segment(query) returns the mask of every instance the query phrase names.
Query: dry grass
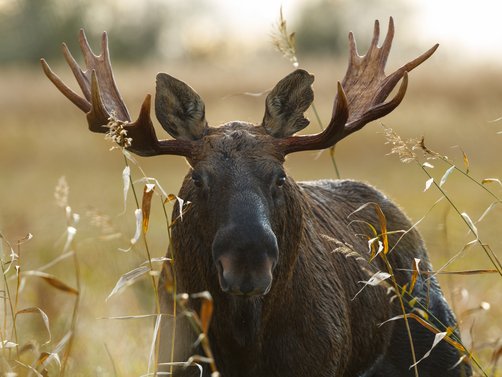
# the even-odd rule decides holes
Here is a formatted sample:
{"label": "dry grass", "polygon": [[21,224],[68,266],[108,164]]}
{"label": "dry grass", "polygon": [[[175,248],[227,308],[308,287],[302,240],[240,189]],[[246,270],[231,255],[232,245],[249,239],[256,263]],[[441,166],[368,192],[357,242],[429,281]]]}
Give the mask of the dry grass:
{"label": "dry grass", "polygon": [[[128,376],[146,374],[153,323],[151,318],[120,320],[102,319],[110,317],[154,313],[153,290],[148,279],[141,280],[105,301],[120,277],[146,260],[144,248],[139,246],[126,254],[117,249],[126,246],[135,230],[133,197],[129,194],[128,211],[123,215],[122,182],[123,158],[117,151],[109,152],[109,143],[87,131],[83,115],[61,96],[39,72],[11,69],[0,74],[0,111],[2,118],[0,129],[0,231],[20,254],[22,271],[35,270],[64,253],[68,222],[67,215],[54,198],[54,187],[63,174],[69,185],[68,203],[74,212],[80,214],[74,244],[79,264],[80,298],[74,343],[67,367],[71,376]],[[402,105],[382,121],[405,138],[425,136],[428,147],[447,155],[464,171],[462,149],[468,155],[471,176],[479,182],[486,177],[502,178],[500,149],[502,124],[488,122],[502,116],[502,87],[493,79],[502,73],[494,69],[442,69],[437,57],[410,75],[410,88]],[[342,177],[359,179],[372,183],[398,202],[415,222],[429,213],[418,226],[426,240],[434,266],[438,269],[473,239],[462,218],[444,201],[434,206],[441,193],[433,187],[423,193],[427,177],[421,168],[402,164],[389,153],[381,127],[376,122],[337,146],[337,160]],[[206,101],[207,117],[213,125],[233,119],[260,122],[263,112],[264,97],[245,96],[239,93],[265,91],[291,70],[288,63],[277,58],[277,64],[261,61],[245,66],[169,66],[169,73],[193,85]],[[464,344],[474,351],[489,376],[493,352],[502,342],[500,290],[501,278],[494,273],[441,276],[441,283],[461,322]],[[47,334],[41,315],[32,313],[20,316],[17,324],[19,344],[33,343],[33,349],[52,350],[69,330],[76,296],[35,276],[27,276],[17,308],[38,307],[49,317],[52,341],[46,346]],[[453,172],[442,187],[458,208],[475,221],[495,199],[461,173]],[[155,73],[166,67],[146,66],[138,68],[116,67],[116,78],[132,113],[136,114],[145,93],[153,91]],[[315,74],[316,106],[322,118],[329,118],[337,79],[342,78],[344,63],[305,61],[301,65]],[[139,163],[149,176],[156,177],[168,193],[177,191],[187,166],[180,157],[157,157],[148,159],[139,158]],[[333,168],[328,154],[307,153],[290,156],[286,164],[290,174],[299,180],[334,177]],[[502,208],[499,204],[477,226],[481,240],[502,258]],[[148,237],[151,259],[164,256],[168,246],[163,209],[153,202]],[[480,245],[468,249],[446,269],[451,271],[494,269]],[[46,271],[70,287],[77,287],[74,259],[68,258]],[[431,173],[438,183],[449,165],[436,160]],[[35,236],[17,248],[15,243],[29,232]],[[487,186],[500,198],[502,190],[495,182]],[[54,374],[58,367],[52,362],[48,368]],[[317,126],[314,121],[309,132],[317,132]],[[7,371],[5,364],[0,360],[0,371]],[[7,301],[3,300],[1,306],[3,316]],[[10,287],[16,283],[11,274]],[[62,66],[57,72],[67,72]],[[135,177],[140,174],[132,167]]]}

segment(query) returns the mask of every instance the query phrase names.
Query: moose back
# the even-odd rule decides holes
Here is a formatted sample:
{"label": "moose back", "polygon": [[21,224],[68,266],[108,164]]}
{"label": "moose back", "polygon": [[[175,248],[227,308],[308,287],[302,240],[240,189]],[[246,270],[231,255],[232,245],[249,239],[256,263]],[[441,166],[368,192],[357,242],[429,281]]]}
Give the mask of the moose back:
{"label": "moose back", "polygon": [[[396,108],[404,97],[408,81],[407,74],[433,54],[437,45],[388,76],[383,72],[395,32],[392,17],[385,40],[379,47],[379,23],[375,21],[374,36],[366,55],[359,57],[353,35],[349,34],[350,57],[347,73],[337,89],[332,117],[325,131],[312,135],[294,135],[310,123],[303,115],[313,101],[313,75],[299,69],[280,80],[266,98],[264,119],[258,125],[237,121],[210,128],[205,117],[204,101],[188,85],[164,73],[158,74],[155,104],[156,118],[173,139],[158,141],[150,116],[151,97],[147,94],[137,120],[132,122],[114,81],[108,53],[107,38],[103,33],[101,56],[93,54],[82,31],[79,37],[86,65],[82,70],[64,46],[64,54],[83,92],[83,97],[70,90],[42,60],[44,71],[60,91],[85,113],[91,131],[104,133],[110,116],[123,123],[131,142],[123,147],[141,156],[169,154],[185,157],[191,166],[179,192],[180,197],[191,202],[191,208],[172,228],[177,293],[211,292],[214,302],[214,314],[207,334],[216,366],[223,377],[314,376],[415,376],[411,365],[431,348],[435,333],[410,319],[410,335],[403,319],[382,323],[403,313],[394,291],[384,284],[362,288],[362,283],[383,272],[392,273],[399,288],[409,284],[411,277],[409,270],[415,258],[420,259],[422,272],[432,271],[422,238],[398,207],[372,186],[349,180],[295,182],[285,171],[283,165],[286,155],[296,152],[328,148],[371,121],[384,116]],[[179,376],[199,376],[199,368],[188,366],[172,368],[170,361],[185,361],[199,352],[197,338],[187,319],[180,315],[174,319],[166,316],[162,323],[160,358],[162,368]],[[456,327],[456,322],[435,278],[419,277],[409,297],[403,296],[406,313],[413,309],[406,301],[412,299],[430,313],[430,325],[439,331]],[[416,368],[420,376],[470,376],[472,371],[466,362],[458,363],[462,354],[443,340]],[[385,233],[392,250],[386,257],[370,258],[367,239],[368,223],[383,234],[382,216],[390,231],[409,230],[403,237],[395,232]],[[173,296],[165,288],[170,269],[165,267],[158,286],[163,313],[173,313]],[[392,100],[386,99],[400,80],[401,84]],[[202,375],[211,376],[211,370],[205,366]],[[449,337],[459,339],[456,331]]]}

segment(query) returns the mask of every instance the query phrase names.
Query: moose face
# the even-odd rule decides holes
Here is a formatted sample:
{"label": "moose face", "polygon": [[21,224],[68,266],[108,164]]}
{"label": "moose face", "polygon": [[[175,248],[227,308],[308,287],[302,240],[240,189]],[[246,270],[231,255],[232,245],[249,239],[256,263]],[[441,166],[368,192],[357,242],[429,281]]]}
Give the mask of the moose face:
{"label": "moose face", "polygon": [[250,296],[267,294],[271,287],[273,278],[273,272],[278,262],[279,252],[277,233],[280,229],[281,217],[284,217],[284,192],[287,181],[282,165],[283,157],[274,146],[273,137],[269,136],[263,128],[241,122],[232,122],[217,128],[210,129],[209,134],[202,139],[200,148],[191,161],[192,168],[190,180],[186,184],[191,185],[190,191],[194,193],[194,210],[199,211],[210,223],[212,239],[211,251],[221,289],[229,294]]}
{"label": "moose face", "polygon": [[284,193],[287,180],[283,169],[284,153],[278,141],[305,127],[308,123],[303,114],[313,100],[312,84],[313,76],[299,69],[281,80],[267,97],[265,114],[263,124],[259,126],[243,122],[231,122],[219,127],[208,127],[204,113],[205,106],[198,94],[182,82],[166,74],[157,75],[156,115],[166,131],[178,140],[185,140],[193,143],[188,160],[192,168],[188,190],[193,193],[194,211],[198,211],[205,220],[204,228],[205,237],[210,239],[213,262],[216,268],[221,289],[229,294],[250,296],[267,294],[271,288],[274,270],[278,262],[279,255],[278,234],[281,222],[286,217],[284,213]]}

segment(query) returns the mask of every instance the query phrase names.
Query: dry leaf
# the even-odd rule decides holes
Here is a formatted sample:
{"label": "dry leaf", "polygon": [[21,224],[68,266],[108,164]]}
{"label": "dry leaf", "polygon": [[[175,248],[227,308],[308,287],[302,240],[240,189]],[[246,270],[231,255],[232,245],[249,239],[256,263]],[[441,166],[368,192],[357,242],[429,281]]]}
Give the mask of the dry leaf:
{"label": "dry leaf", "polygon": [[385,215],[382,210],[380,206],[376,203],[374,205],[376,213],[377,213],[379,220],[381,230],[381,234],[383,245],[383,253],[386,254],[389,252],[389,247],[387,231],[387,223]]}
{"label": "dry leaf", "polygon": [[59,368],[61,368],[61,362],[58,354],[53,352],[52,353],[46,352],[42,352],[39,357],[37,361],[37,365],[45,368],[50,362],[50,361],[55,360]]}
{"label": "dry leaf", "polygon": [[18,346],[19,345],[15,343],[7,340],[2,340],[4,341],[0,341],[0,349],[5,349],[14,348]]}
{"label": "dry leaf", "polygon": [[432,177],[426,181],[425,187],[423,191],[425,192],[426,191],[430,188],[434,180]]}
{"label": "dry leaf", "polygon": [[451,173],[455,170],[455,166],[454,165],[447,169],[440,181],[439,186],[442,187],[445,183]]}
{"label": "dry leaf", "polygon": [[128,249],[119,248],[120,251],[125,252],[129,252],[132,248],[138,241],[141,235],[143,222],[142,219],[143,219],[142,210],[140,209],[136,209],[134,213],[135,214],[136,224],[135,233],[133,237],[130,241],[130,245]]}
{"label": "dry leaf", "polygon": [[373,276],[372,275],[368,281],[359,281],[359,283],[364,283],[364,285],[355,295],[352,299],[353,301],[368,285],[372,286],[376,286],[380,284],[391,276],[389,273],[378,271]]}
{"label": "dry leaf", "polygon": [[421,260],[417,258],[414,258],[414,262],[412,268],[412,275],[409,290],[409,294],[411,295],[416,283],[419,273],[420,273],[419,268],[419,264]]}
{"label": "dry leaf", "polygon": [[416,363],[412,364],[409,368],[410,370],[413,368],[422,361],[429,356],[432,351],[437,345],[442,340],[447,336],[447,332],[439,332],[441,333],[436,333],[435,336],[433,343],[430,349],[425,353],[423,357],[419,359]]}
{"label": "dry leaf", "polygon": [[[389,250],[388,240],[387,233],[387,223],[385,215],[378,204],[379,203],[369,202],[362,205],[347,216],[349,217],[371,205],[374,207],[378,217],[381,230],[381,234],[380,234],[383,244],[384,249],[383,250],[385,255]],[[367,223],[374,232],[375,236],[379,236],[378,235],[375,228],[371,224]]]}
{"label": "dry leaf", "polygon": [[199,316],[202,330],[205,335],[209,334],[208,333],[209,327],[212,317],[214,307],[213,306],[213,300],[211,294],[207,291],[202,292],[198,293],[192,295],[191,294],[192,298],[198,298],[202,299],[202,302]]}
{"label": "dry leaf", "polygon": [[130,167],[126,166],[123,171],[122,173],[123,185],[123,198],[124,206],[123,213],[125,213],[127,208],[127,198],[128,192],[130,188]]}
{"label": "dry leaf", "polygon": [[120,278],[111,292],[108,296],[106,300],[109,300],[112,296],[116,294],[124,288],[133,284],[140,278],[144,275],[148,273],[151,269],[147,266],[141,266],[124,274]]}
{"label": "dry leaf", "polygon": [[[376,256],[380,254],[380,252],[384,250],[384,246],[382,242],[380,241],[379,237],[374,237],[368,241],[368,243],[370,254],[370,259],[374,259]],[[378,244],[378,249],[376,249],[375,245],[376,241]]]}
{"label": "dry leaf", "polygon": [[464,219],[468,224],[473,233],[475,234],[477,240],[478,239],[479,239],[478,231],[476,226],[474,224],[470,217],[469,217],[467,213],[463,212],[461,214]]}
{"label": "dry leaf", "polygon": [[470,170],[470,166],[468,157],[466,153],[461,149],[463,156],[463,160],[465,169],[465,173],[468,174],[469,174]]}
{"label": "dry leaf", "polygon": [[497,183],[502,186],[502,183],[500,179],[494,178],[486,178],[482,180],[482,184],[495,183]]}
{"label": "dry leaf", "polygon": [[15,315],[16,319],[19,314],[31,314],[35,313],[40,315],[43,321],[48,334],[48,340],[42,345],[45,345],[51,342],[51,338],[52,338],[50,329],[49,320],[48,316],[47,315],[43,310],[38,307],[30,307],[18,311]]}
{"label": "dry leaf", "polygon": [[146,234],[148,230],[149,221],[151,205],[151,201],[154,193],[155,188],[155,184],[151,184],[149,183],[145,185],[143,193],[142,204],[142,215],[143,213],[142,227],[143,233]]}
{"label": "dry leaf", "polygon": [[38,277],[42,279],[52,286],[62,291],[76,295],[80,294],[79,293],[76,289],[69,286],[54,276],[44,272],[36,271],[25,271],[27,272],[23,272],[23,276],[33,276]]}

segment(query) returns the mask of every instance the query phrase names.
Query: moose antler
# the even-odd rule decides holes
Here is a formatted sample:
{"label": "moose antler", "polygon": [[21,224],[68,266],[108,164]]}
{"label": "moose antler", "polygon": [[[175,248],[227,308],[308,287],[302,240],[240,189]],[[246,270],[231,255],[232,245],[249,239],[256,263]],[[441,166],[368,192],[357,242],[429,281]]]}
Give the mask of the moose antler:
{"label": "moose antler", "polygon": [[[419,65],[431,56],[439,45],[437,44],[415,59],[404,65],[393,73],[386,76],[384,71],[394,35],[394,23],[391,16],[386,37],[381,47],[378,47],[380,28],[378,20],[375,21],[372,42],[365,56],[358,55],[354,34],[349,33],[350,58],[348,68],[342,83],[338,83],[338,89],[334,104],[332,118],[328,126],[323,132],[314,135],[292,136],[277,140],[285,154],[306,150],[316,150],[331,147],[347,136],[363,127],[369,122],[385,116],[399,105],[405,94],[408,82],[407,73]],[[401,78],[402,82],[396,95],[389,102],[384,102]]]}
{"label": "moose antler", "polygon": [[67,86],[63,82],[50,68],[45,60],[41,59],[42,66],[46,75],[60,91],[66,97],[87,114],[87,118],[90,131],[100,133],[105,133],[109,130],[106,126],[112,117],[124,124],[124,128],[127,132],[127,137],[132,138],[131,145],[126,148],[141,156],[151,156],[165,154],[178,155],[189,157],[193,148],[193,142],[188,140],[158,140],[151,120],[150,113],[151,96],[147,95],[143,103],[137,120],[131,123],[131,118],[116,86],[110,62],[108,46],[108,39],[105,31],[102,36],[102,53],[97,57],[92,51],[82,29],[79,36],[80,45],[85,62],[85,71],[80,67],[71,54],[67,46],[63,43],[63,51],[65,58],[73,73],[85,97],[80,96]]}

